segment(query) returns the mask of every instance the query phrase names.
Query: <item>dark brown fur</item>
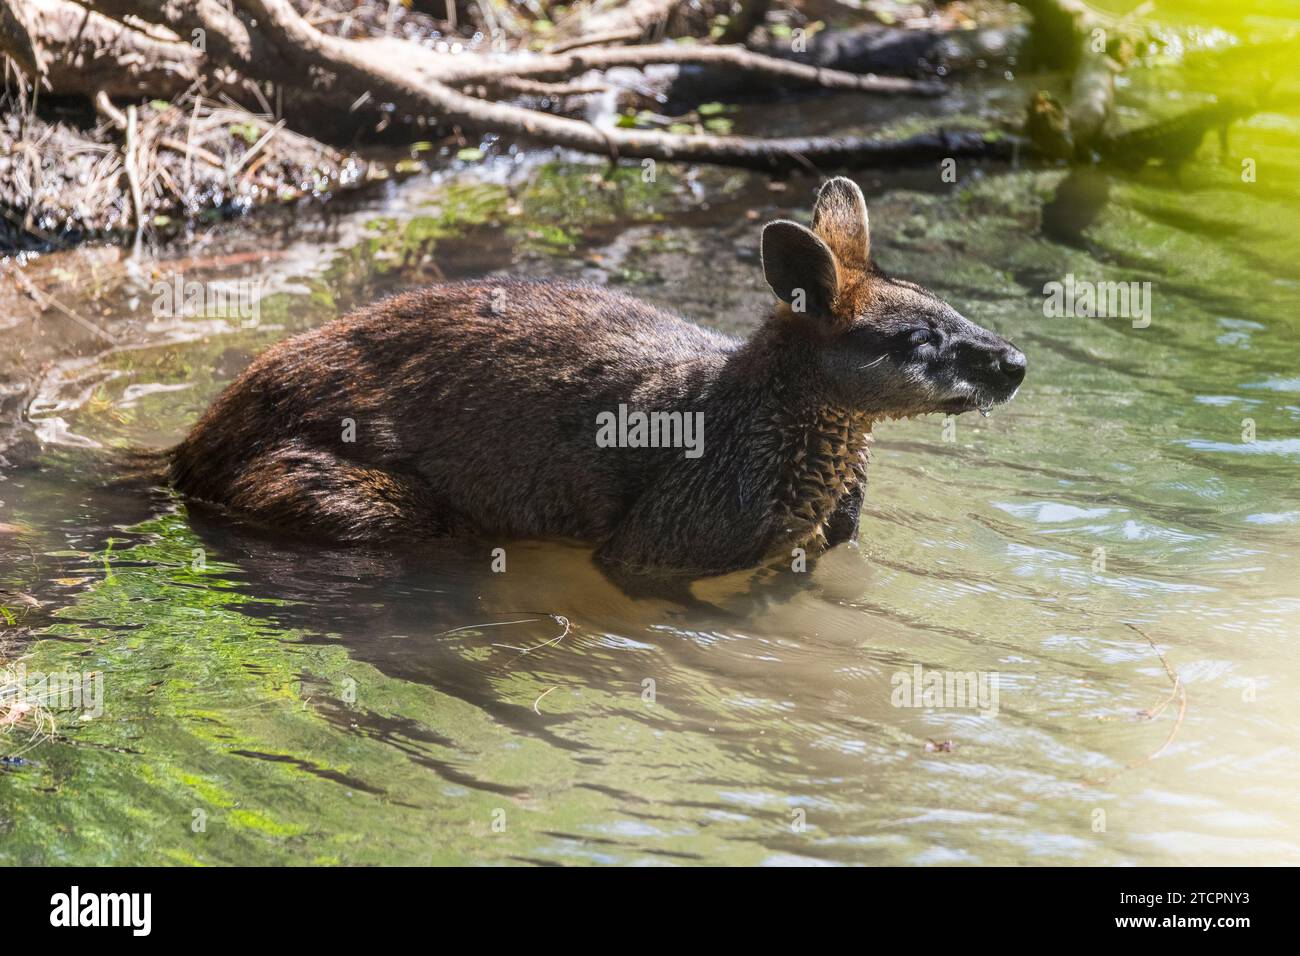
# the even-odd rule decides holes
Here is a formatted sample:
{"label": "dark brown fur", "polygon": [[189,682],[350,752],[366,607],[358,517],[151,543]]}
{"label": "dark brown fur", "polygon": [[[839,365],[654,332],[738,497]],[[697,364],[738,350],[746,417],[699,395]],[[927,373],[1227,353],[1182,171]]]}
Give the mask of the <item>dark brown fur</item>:
{"label": "dark brown fur", "polygon": [[[901,321],[929,321],[948,308],[917,287],[887,279],[868,266],[866,212],[856,185],[836,179],[824,189],[815,216],[817,235],[791,223],[772,225],[764,235],[765,270],[783,303],[747,342],[719,335],[626,296],[580,285],[507,281],[440,285],[399,295],[268,349],[226,390],[172,454],[171,480],[187,496],[224,506],[254,521],[347,541],[385,544],[461,533],[501,537],[563,536],[593,543],[601,560],[628,571],[708,574],[752,566],[801,546],[813,553],[856,534],[871,423],[879,417],[958,408],[909,364],[888,358]],[[623,403],[633,410],[703,412],[704,455],[688,459],[681,448],[599,448],[595,441],[597,415]],[[812,306],[800,313],[788,287],[803,280]],[[355,442],[343,442],[345,419],[355,422]],[[872,372],[854,372],[863,357],[874,361]],[[987,340],[1007,343],[956,317]]]}

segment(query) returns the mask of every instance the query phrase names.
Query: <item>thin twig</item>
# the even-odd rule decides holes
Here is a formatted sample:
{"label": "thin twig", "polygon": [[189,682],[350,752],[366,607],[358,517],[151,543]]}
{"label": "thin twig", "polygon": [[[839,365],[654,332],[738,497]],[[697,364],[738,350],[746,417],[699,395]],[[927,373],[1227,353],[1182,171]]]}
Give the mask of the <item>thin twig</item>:
{"label": "thin twig", "polygon": [[1177,734],[1183,722],[1186,713],[1187,701],[1185,686],[1164,655],[1150,637],[1134,624],[1125,621],[1126,626],[1143,637],[1154,650],[1173,686],[1171,697],[1162,704],[1153,716],[1163,711],[1176,693],[1180,698],[1179,713],[1167,738],[1158,749],[1146,757],[1128,765],[1126,769],[1133,769],[1153,760],[1166,750]]}
{"label": "thin twig", "polygon": [[533,705],[534,710],[540,717],[541,715],[539,708],[540,701],[560,685],[556,685],[549,688],[540,695],[535,701]]}
{"label": "thin twig", "polygon": [[433,637],[439,637],[455,633],[462,631],[488,627],[509,625],[511,624],[535,622],[541,618],[532,618],[516,621],[509,621],[491,622],[479,624],[468,624],[434,634]]}
{"label": "thin twig", "polygon": [[1161,713],[1176,696],[1179,700],[1179,710],[1170,732],[1158,748],[1143,758],[1130,762],[1111,774],[1091,782],[1099,786],[1104,786],[1114,781],[1120,774],[1140,767],[1158,758],[1170,745],[1177,735],[1184,721],[1187,709],[1187,698],[1185,686],[1164,655],[1151,637],[1131,622],[1124,622],[1126,626],[1142,637],[1153,649],[1172,685],[1170,697],[1156,709],[1140,712],[1148,719],[1153,719]]}
{"label": "thin twig", "polygon": [[548,614],[547,616],[562,626],[563,630],[557,637],[529,647],[521,647],[505,644],[494,644],[490,646],[516,650],[523,654],[527,654],[540,649],[558,644],[561,640],[571,632],[572,625],[568,618],[558,614]]}
{"label": "thin twig", "polygon": [[24,276],[18,267],[7,261],[3,264],[27,294],[43,307],[54,308],[89,331],[101,337],[115,347],[119,344],[117,339],[105,330],[89,320],[81,316],[51,296],[39,289]]}
{"label": "thin twig", "polygon": [[124,166],[129,185],[134,210],[137,242],[144,228],[144,206],[139,177],[138,160],[139,147],[137,127],[138,119],[137,106],[129,105],[127,112],[127,121]]}
{"label": "thin twig", "polygon": [[642,31],[636,28],[628,28],[581,36],[559,42],[549,48],[547,52],[558,54],[585,47],[616,43],[624,43],[640,39]]}
{"label": "thin twig", "polygon": [[197,121],[202,97],[196,95],[187,131],[184,154],[185,158],[183,167],[185,188],[189,190],[192,186],[192,161],[194,154],[194,145],[193,141],[195,125]]}
{"label": "thin twig", "polygon": [[286,121],[280,120],[264,134],[257,141],[240,159],[230,172],[232,178],[247,163],[286,125]]}

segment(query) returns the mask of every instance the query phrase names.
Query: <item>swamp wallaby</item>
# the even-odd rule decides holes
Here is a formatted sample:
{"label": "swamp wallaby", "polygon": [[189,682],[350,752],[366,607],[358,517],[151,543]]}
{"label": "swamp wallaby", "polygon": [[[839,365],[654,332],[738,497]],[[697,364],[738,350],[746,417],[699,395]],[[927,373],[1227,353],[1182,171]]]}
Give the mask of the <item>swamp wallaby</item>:
{"label": "swamp wallaby", "polygon": [[593,544],[599,560],[623,572],[709,575],[749,567],[804,547],[809,555],[855,537],[865,481],[866,450],[873,421],[932,412],[959,413],[1007,402],[1025,375],[1025,355],[913,283],[888,277],[871,265],[866,201],[853,181],[836,177],[819,191],[811,230],[788,220],[771,222],[761,234],[764,276],[780,302],[745,342],[714,333],[624,295],[582,285],[549,282],[485,281],[439,285],[398,295],[270,348],[230,385],[171,455],[171,479],[181,492],[258,522],[340,541],[384,545],[438,536],[569,537]]}

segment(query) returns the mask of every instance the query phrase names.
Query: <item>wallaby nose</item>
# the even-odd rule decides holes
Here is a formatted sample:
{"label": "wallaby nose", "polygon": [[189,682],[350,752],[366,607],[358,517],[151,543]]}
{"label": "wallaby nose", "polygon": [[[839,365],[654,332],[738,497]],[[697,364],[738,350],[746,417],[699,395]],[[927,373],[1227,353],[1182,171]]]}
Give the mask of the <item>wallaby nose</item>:
{"label": "wallaby nose", "polygon": [[998,365],[1001,372],[1010,382],[1017,385],[1023,380],[1026,370],[1027,364],[1025,355],[1016,348],[1008,346],[999,357]]}

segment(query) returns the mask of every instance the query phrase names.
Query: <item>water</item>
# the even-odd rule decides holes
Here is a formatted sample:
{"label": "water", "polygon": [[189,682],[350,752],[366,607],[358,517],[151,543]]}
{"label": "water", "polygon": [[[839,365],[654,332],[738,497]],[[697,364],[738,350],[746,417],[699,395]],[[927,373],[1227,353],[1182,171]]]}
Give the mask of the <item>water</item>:
{"label": "water", "polygon": [[[625,597],[576,546],[531,541],[510,546],[506,573],[492,573],[491,543],[458,542],[391,556],[290,545],[192,515],[168,493],[114,482],[116,449],[169,445],[260,348],[388,291],[432,280],[505,271],[606,281],[729,332],[751,328],[768,305],[757,265],[757,225],[775,215],[806,219],[814,182],[666,169],[650,184],[635,166],[606,181],[601,168],[541,159],[468,168],[307,214],[240,222],[131,265],[113,251],[84,249],[43,258],[30,268],[63,303],[117,338],[118,349],[57,313],[12,330],[6,368],[44,443],[10,450],[0,485],[0,597],[28,671],[103,672],[103,715],[56,709],[54,736],[28,742],[29,727],[6,729],[0,779],[0,861],[7,863],[494,863],[1250,864],[1300,862],[1297,550],[1300,546],[1300,374],[1296,373],[1298,116],[1271,110],[1233,128],[1231,164],[1220,163],[1213,136],[1177,178],[1155,169],[1098,184],[1049,169],[965,169],[955,186],[926,171],[865,175],[877,257],[1024,348],[1031,371],[1017,400],[992,414],[879,426],[859,549],[839,548],[808,573],[750,572],[696,585],[704,609]],[[1044,316],[1043,285],[1069,275],[1087,281],[1151,282],[1151,322]],[[228,316],[154,317],[154,282],[181,270],[185,280],[258,282],[256,325]],[[996,675],[996,709],[895,706],[899,684],[926,673]],[[1124,103],[1135,104],[1226,84],[1188,67],[1132,79]],[[1018,101],[993,81],[962,93],[961,106]],[[1258,159],[1258,182],[1241,183],[1238,156]],[[851,110],[852,99],[817,100],[818,111]]]}

